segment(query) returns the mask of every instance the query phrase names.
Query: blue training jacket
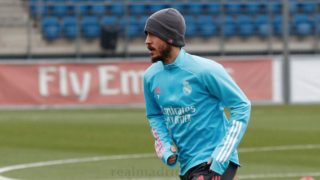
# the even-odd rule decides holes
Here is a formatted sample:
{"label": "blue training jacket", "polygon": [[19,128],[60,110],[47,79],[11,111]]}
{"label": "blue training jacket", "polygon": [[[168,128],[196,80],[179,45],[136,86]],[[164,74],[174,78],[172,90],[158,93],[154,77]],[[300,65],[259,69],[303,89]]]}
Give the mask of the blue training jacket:
{"label": "blue training jacket", "polygon": [[[231,161],[232,162],[239,165],[237,148],[245,132],[249,120],[251,108],[250,102],[246,96],[221,65],[214,61],[186,53],[184,49],[182,49],[173,63],[165,65],[160,61],[151,65],[146,71],[144,75],[144,93],[146,105],[146,112],[155,140],[155,146],[158,157],[167,164],[168,157],[174,154],[170,149],[171,145],[176,145],[177,149],[178,161],[180,164],[180,175],[184,175],[189,169],[212,158],[212,162],[210,169],[222,175]],[[230,109],[230,118],[228,119],[224,112],[224,108]]]}

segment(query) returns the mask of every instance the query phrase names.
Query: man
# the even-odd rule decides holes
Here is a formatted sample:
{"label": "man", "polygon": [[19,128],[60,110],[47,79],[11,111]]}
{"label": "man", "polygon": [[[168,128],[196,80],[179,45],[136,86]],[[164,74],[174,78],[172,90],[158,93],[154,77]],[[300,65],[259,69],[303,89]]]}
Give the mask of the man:
{"label": "man", "polygon": [[[147,36],[145,42],[150,52],[151,59],[153,63],[146,71],[144,77],[144,93],[146,105],[146,112],[155,140],[155,146],[158,157],[168,166],[173,167],[179,162],[180,164],[180,178],[183,180],[232,180],[234,177],[239,164],[237,152],[237,147],[241,140],[246,129],[250,114],[251,106],[249,100],[232,79],[221,65],[211,60],[189,54],[182,48],[185,44],[184,38],[186,26],[183,16],[176,9],[168,8],[159,11],[151,15],[147,20],[145,27],[145,32]],[[231,111],[229,120],[224,113],[225,107]]]}

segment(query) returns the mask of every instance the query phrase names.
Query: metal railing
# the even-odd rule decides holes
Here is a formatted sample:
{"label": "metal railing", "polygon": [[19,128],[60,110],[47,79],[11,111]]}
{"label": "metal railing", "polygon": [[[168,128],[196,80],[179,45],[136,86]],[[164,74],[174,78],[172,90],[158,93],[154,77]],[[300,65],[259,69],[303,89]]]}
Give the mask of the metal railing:
{"label": "metal railing", "polygon": [[[190,51],[200,54],[225,55],[234,54],[281,54],[289,43],[288,50],[295,53],[319,53],[319,36],[318,38],[320,20],[316,19],[320,13],[319,6],[320,0],[300,1],[285,1],[275,0],[266,2],[245,0],[241,1],[229,1],[225,0],[217,1],[200,1],[196,3],[187,0],[183,1],[156,1],[160,5],[166,5],[162,7],[176,7],[180,4],[185,17],[194,15],[188,13],[188,9],[192,4],[201,4],[203,8],[207,8],[211,4],[215,4],[220,8],[218,14],[209,14],[205,11],[203,15],[210,15],[216,24],[216,34],[209,36],[199,36],[197,35],[187,36],[187,44],[186,48]],[[23,18],[19,20],[14,16],[6,16],[6,20],[0,21],[0,31],[2,30],[0,41],[0,56],[4,58],[17,57],[36,58],[40,57],[42,58],[59,57],[80,59],[87,57],[100,57],[117,56],[124,57],[143,56],[148,54],[144,44],[143,27],[143,23],[140,22],[140,27],[141,33],[138,35],[131,35],[133,28],[130,24],[129,20],[134,14],[131,6],[139,4],[148,7],[155,3],[148,1],[122,1],[123,13],[117,15],[117,24],[121,26],[116,43],[116,49],[113,51],[107,51],[101,47],[101,36],[89,39],[84,37],[81,25],[84,16],[81,8],[87,5],[91,8],[94,6],[102,6],[110,8],[114,3],[120,1],[101,1],[89,4],[81,2],[76,3],[66,2],[55,3],[40,1],[20,1],[23,3],[2,3],[0,7],[11,9],[21,9]],[[227,33],[228,26],[224,26],[227,17],[233,18],[233,22],[237,22],[239,18],[239,13],[232,14],[232,4],[240,4],[240,14],[256,18],[253,14],[249,14],[243,6],[247,4],[261,4],[266,12],[258,12],[257,14],[268,16],[266,27],[268,34],[262,37],[257,34],[257,29],[254,29],[254,34],[250,34],[246,37],[239,35],[238,29],[235,30],[236,35],[230,36]],[[67,13],[77,18],[76,37],[72,40],[61,37],[54,39],[47,39],[44,37],[42,24],[45,17],[57,16],[52,13],[52,6],[66,5],[73,8],[73,14]],[[316,9],[307,15],[312,19],[311,33],[307,35],[299,35],[289,32],[293,19],[296,15],[301,14],[299,10],[293,13],[291,11],[292,3],[303,3],[314,3]],[[277,17],[283,18],[279,22],[284,24],[288,23],[288,32],[281,24],[277,26],[282,28],[280,33],[275,31],[274,25]],[[286,18],[282,11],[276,16],[273,12],[275,7],[280,8],[288,7],[288,16]],[[112,12],[108,8],[103,15],[97,15],[99,24],[102,16],[111,16]],[[143,15],[134,15],[143,20],[153,12],[149,10]],[[59,24],[64,20],[58,15]],[[187,29],[192,27],[187,20]],[[44,13],[42,12],[46,7],[48,12]],[[36,8],[35,12],[30,8]],[[91,17],[90,11],[87,15]],[[196,28],[200,28],[197,24]]]}

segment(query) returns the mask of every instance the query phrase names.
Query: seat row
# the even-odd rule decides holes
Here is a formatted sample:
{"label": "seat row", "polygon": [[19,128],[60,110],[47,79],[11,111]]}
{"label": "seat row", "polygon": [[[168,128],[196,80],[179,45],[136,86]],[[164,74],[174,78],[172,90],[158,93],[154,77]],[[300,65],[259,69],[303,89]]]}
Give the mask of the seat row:
{"label": "seat row", "polygon": [[[269,3],[261,1],[260,3],[256,2],[238,3],[226,3],[224,4],[208,2],[198,2],[200,3],[193,2],[187,3],[183,2],[167,3],[151,3],[147,4],[139,3],[133,3],[124,4],[123,2],[119,1],[112,3],[101,1],[79,1],[73,0],[59,1],[36,1],[34,0],[29,3],[30,12],[33,17],[45,16],[49,15],[54,16],[60,16],[58,17],[73,15],[77,14],[81,16],[84,15],[104,15],[108,14],[121,16],[125,14],[138,15],[149,15],[154,12],[163,8],[172,7],[177,9],[185,15],[191,15],[206,14],[210,15],[225,14],[229,15],[248,14],[253,15],[270,13],[271,14],[280,14],[282,9],[282,5],[279,1]],[[318,12],[320,3],[310,2],[291,2],[290,0],[289,8],[290,14],[301,13],[311,14]]]}
{"label": "seat row", "polygon": [[[77,18],[76,16],[68,16],[61,18],[59,18],[52,16],[42,18],[41,22],[41,26],[43,37],[48,40],[52,40],[60,38],[65,38],[70,40],[74,39],[80,35],[84,38],[89,39],[100,38],[101,28],[112,28],[118,31],[123,36],[127,35],[131,38],[140,37],[144,36],[143,29],[148,16],[130,16],[126,18],[120,18],[117,16],[106,16],[101,17],[95,16],[85,16],[81,18]],[[239,36],[245,38],[254,36],[258,36],[265,38],[271,35],[279,36],[282,34],[283,18],[281,15],[276,15],[271,18],[266,15],[251,16],[247,15],[231,16],[227,15],[218,17],[206,15],[193,16],[187,15],[185,18],[187,26],[186,33],[186,37],[210,37],[223,35],[227,37]],[[290,18],[289,28],[291,35],[294,35],[302,37],[313,35],[319,31],[318,25],[320,24],[320,14],[312,16],[309,16],[305,14],[296,14]]]}

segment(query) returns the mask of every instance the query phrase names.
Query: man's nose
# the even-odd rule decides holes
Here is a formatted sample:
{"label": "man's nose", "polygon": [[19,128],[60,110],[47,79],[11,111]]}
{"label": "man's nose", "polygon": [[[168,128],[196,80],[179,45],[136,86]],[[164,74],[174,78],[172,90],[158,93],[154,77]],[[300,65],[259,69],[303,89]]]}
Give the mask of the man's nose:
{"label": "man's nose", "polygon": [[151,39],[149,35],[147,35],[145,40],[145,44],[151,44]]}

